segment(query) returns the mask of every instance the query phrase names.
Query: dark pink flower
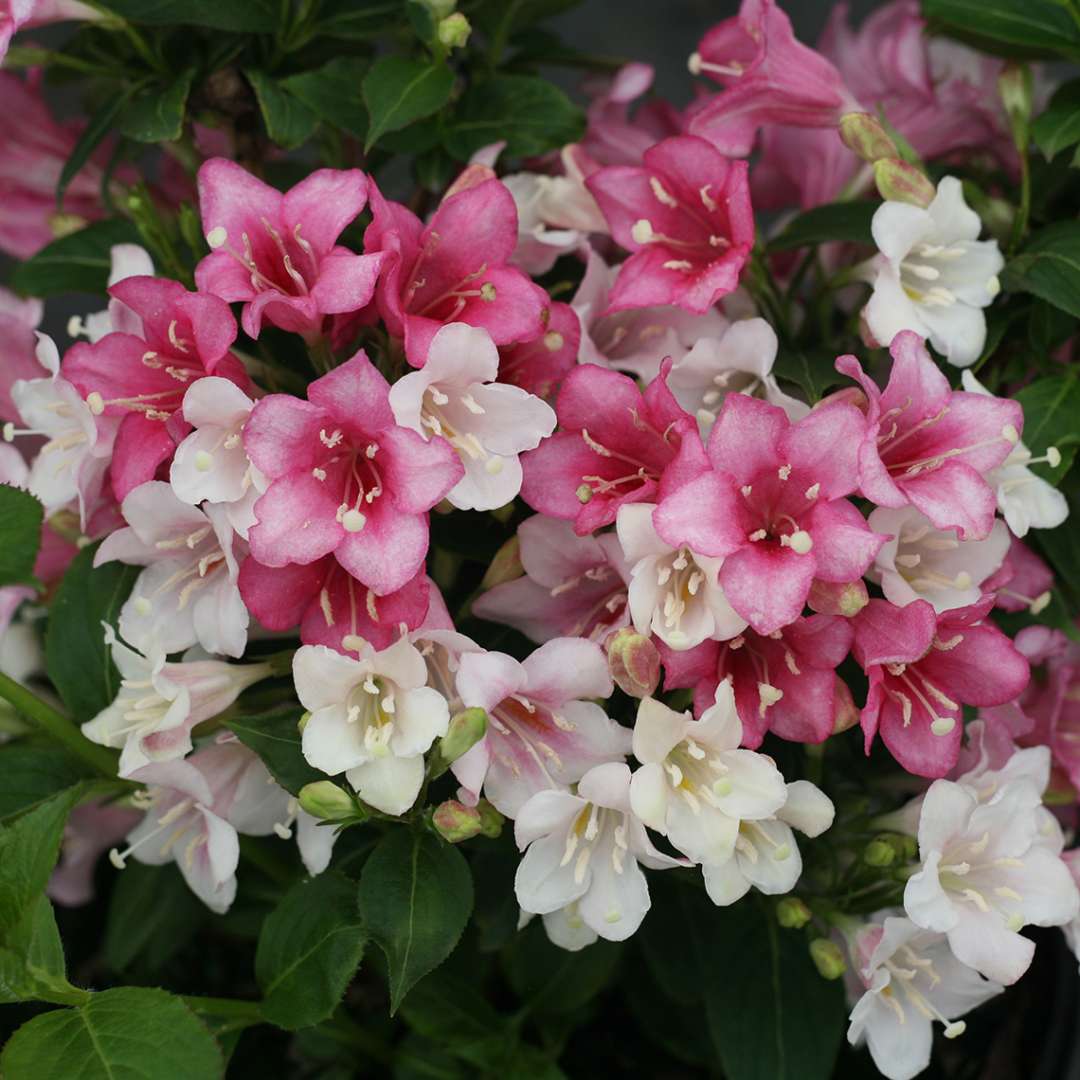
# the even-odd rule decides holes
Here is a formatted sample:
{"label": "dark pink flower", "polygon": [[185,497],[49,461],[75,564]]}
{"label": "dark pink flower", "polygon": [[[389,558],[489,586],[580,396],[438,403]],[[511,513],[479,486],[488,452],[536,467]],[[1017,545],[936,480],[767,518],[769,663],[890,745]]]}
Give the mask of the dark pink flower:
{"label": "dark pink flower", "polygon": [[311,645],[324,645],[347,654],[345,638],[359,638],[369,642],[377,650],[385,649],[399,639],[403,624],[410,632],[421,625],[429,608],[429,593],[435,587],[422,569],[399,589],[381,597],[355,579],[330,555],[311,563],[269,568],[249,556],[241,566],[238,583],[241,595],[249,611],[269,630],[284,631],[299,626],[301,642]]}
{"label": "dark pink flower", "polygon": [[382,256],[358,255],[336,243],[340,234],[363,210],[368,198],[368,178],[358,170],[318,169],[283,195],[233,162],[218,157],[203,163],[197,179],[203,228],[212,251],[195,269],[198,288],[230,302],[243,301],[242,326],[251,337],[258,337],[263,319],[286,330],[314,338],[321,335],[325,316],[353,312],[365,306],[372,297],[383,260]]}
{"label": "dark pink flower", "polygon": [[735,701],[743,731],[742,746],[758,748],[767,731],[796,742],[822,742],[836,730],[838,715],[846,709],[849,699],[840,686],[834,670],[848,654],[852,640],[851,621],[838,616],[814,615],[800,619],[769,635],[760,635],[749,629],[730,641],[709,641],[688,652],[676,652],[661,645],[665,672],[665,690],[693,686],[695,711],[698,716],[714,703],[717,684],[725,678],[732,679]]}
{"label": "dark pink flower", "polygon": [[121,501],[134,487],[153,478],[159,466],[170,458],[188,429],[182,414],[183,398],[192,381],[212,373],[228,379],[247,392],[251,386],[241,361],[229,351],[236,337],[237,326],[227,304],[213,295],[190,293],[174,280],[135,275],[116,282],[108,292],[128,310],[130,332],[112,332],[93,342],[77,342],[64,356],[61,373],[79,390],[93,414],[122,417],[113,453],[111,479],[116,498]]}
{"label": "dark pink flower", "polygon": [[734,290],[755,238],[745,162],[731,161],[703,139],[690,136],[674,136],[646,150],[642,166],[611,166],[593,173],[585,183],[601,208],[616,241],[633,254],[622,266],[610,297],[608,312],[647,306],[673,304],[695,313],[704,313],[721,297]]}
{"label": "dark pink flower", "polygon": [[987,395],[951,391],[948,381],[928,353],[922,339],[912,331],[902,331],[895,336],[889,349],[894,363],[884,392],[863,371],[855,356],[838,357],[836,369],[859,381],[868,398],[866,435],[859,453],[859,485],[863,495],[881,507],[915,506],[939,529],[956,529],[961,539],[983,539],[991,532],[997,498],[983,476],[1001,464],[1017,444],[1024,421],[1020,403]]}
{"label": "dark pink flower", "polygon": [[[665,382],[669,363],[643,393],[628,376],[590,364],[577,367],[566,377],[556,403],[560,430],[521,458],[524,472],[521,494],[527,504],[547,516],[575,521],[575,531],[582,536],[613,522],[621,504],[652,501],[689,468],[688,476],[704,467],[705,460],[696,421],[677,405]],[[666,472],[670,474],[666,484],[660,483]]]}
{"label": "dark pink flower", "polygon": [[545,333],[534,339],[500,348],[499,382],[512,384],[545,400],[551,400],[565,376],[576,367],[581,337],[581,325],[573,309],[567,303],[551,303]]}
{"label": "dark pink flower", "polygon": [[760,634],[769,634],[794,621],[802,613],[814,578],[839,583],[857,580],[866,570],[886,538],[871,531],[863,517],[846,498],[857,485],[857,452],[865,430],[865,420],[857,409],[841,400],[818,408],[793,425],[782,409],[741,394],[728,395],[709,437],[707,452],[712,467],[661,499],[653,520],[658,533],[671,545],[685,545],[706,556],[724,558],[719,581],[732,607]]}
{"label": "dark pink flower", "polygon": [[930,603],[919,599],[901,609],[884,600],[874,599],[854,618],[854,655],[870,679],[868,697],[860,718],[868,753],[877,733],[899,763],[910,772],[925,777],[944,777],[957,762],[963,729],[962,705],[999,706],[1013,699],[1023,690],[1029,679],[1029,663],[1004,634],[985,619],[994,601],[989,595],[976,604],[936,614]]}
{"label": "dark pink flower", "polygon": [[789,17],[771,0],[743,0],[739,14],[716,25],[704,36],[690,62],[691,72],[708,75],[726,89],[690,111],[689,132],[706,138],[726,154],[740,158],[750,153],[757,129],[766,123],[811,127],[836,127],[842,114],[859,108],[836,66],[819,53],[796,40]]}
{"label": "dark pink flower", "polygon": [[0,288],[0,355],[4,356],[0,375],[0,420],[19,424],[22,419],[11,397],[11,388],[16,381],[39,379],[43,373],[36,354],[38,341],[35,332],[43,317],[43,303],[35,298],[22,299],[6,289]]}
{"label": "dark pink flower", "polygon": [[996,601],[995,606],[1003,610],[1013,612],[1027,610],[1034,614],[1040,613],[1051,600],[1051,590],[1054,580],[1053,572],[1045,561],[1023,542],[1013,537],[1003,563],[998,571],[982,585],[986,591],[995,593]]}
{"label": "dark pink flower", "polygon": [[270,395],[257,402],[244,429],[244,445],[251,461],[271,483],[253,509],[258,522],[248,531],[252,553],[259,562],[271,567],[313,563],[332,552],[347,572],[382,597],[401,588],[420,571],[428,548],[428,512],[463,477],[460,458],[443,438],[427,440],[395,423],[388,401],[389,385],[361,351],[344,364],[309,385],[307,402],[284,394]]}
{"label": "dark pink flower", "polygon": [[377,293],[379,309],[391,335],[404,339],[406,356],[413,366],[423,366],[431,338],[447,322],[464,322],[487,329],[496,345],[533,340],[543,334],[548,295],[519,270],[508,265],[516,247],[518,233],[517,212],[511,192],[497,179],[483,179],[477,184],[456,187],[442,202],[426,226],[405,206],[385,199],[373,184],[371,191],[373,219],[365,234],[365,251],[380,254],[387,260]]}

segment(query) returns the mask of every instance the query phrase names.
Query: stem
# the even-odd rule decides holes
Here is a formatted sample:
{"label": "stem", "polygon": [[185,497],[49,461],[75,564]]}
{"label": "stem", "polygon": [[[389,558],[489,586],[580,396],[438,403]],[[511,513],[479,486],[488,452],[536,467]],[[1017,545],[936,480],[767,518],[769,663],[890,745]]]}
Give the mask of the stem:
{"label": "stem", "polygon": [[1026,150],[1020,154],[1021,178],[1020,205],[1014,220],[1009,245],[1010,253],[1014,252],[1019,245],[1026,232],[1030,212],[1031,194],[1030,169],[1028,154]]}
{"label": "stem", "polygon": [[262,1022],[260,1002],[236,999],[183,995],[182,1000],[191,1010],[199,1014],[232,1018],[249,1019],[255,1022]]}
{"label": "stem", "polygon": [[118,757],[115,751],[92,742],[84,736],[73,723],[33,693],[6,675],[0,672],[0,696],[78,758],[109,779],[116,777]]}

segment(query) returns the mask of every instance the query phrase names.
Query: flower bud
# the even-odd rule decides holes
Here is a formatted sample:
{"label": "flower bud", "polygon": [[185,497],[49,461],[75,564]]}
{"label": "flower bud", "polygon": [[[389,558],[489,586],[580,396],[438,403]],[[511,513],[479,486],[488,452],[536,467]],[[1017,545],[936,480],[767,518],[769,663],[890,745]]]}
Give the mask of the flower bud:
{"label": "flower bud", "polygon": [[876,117],[869,113],[853,112],[841,117],[839,128],[841,138],[845,145],[864,161],[871,163],[883,158],[895,158],[899,156],[899,152],[895,144]]}
{"label": "flower bud", "polygon": [[843,975],[847,967],[843,952],[835,942],[825,938],[819,938],[812,941],[809,948],[812,961],[823,978],[830,980],[837,979]]}
{"label": "flower bud", "polygon": [[811,920],[812,912],[800,898],[788,896],[779,901],[776,907],[776,918],[781,927],[793,929],[800,929]]}
{"label": "flower bud", "polygon": [[521,577],[525,573],[520,557],[520,543],[516,535],[505,542],[496,553],[484,575],[480,585],[481,590],[485,591],[498,585]]}
{"label": "flower bud", "polygon": [[850,689],[844,681],[838,677],[835,681],[833,735],[849,730],[859,722],[860,714],[853,700]]}
{"label": "flower bud", "polygon": [[457,0],[416,0],[420,5],[428,10],[433,18],[437,20],[442,20],[451,15],[455,10]]}
{"label": "flower bud", "polygon": [[850,618],[859,613],[869,602],[868,591],[862,578],[854,581],[843,583],[834,583],[815,580],[812,584],[808,597],[808,603],[812,610],[820,614],[837,615]]}
{"label": "flower bud", "polygon": [[631,628],[627,627],[611,633],[605,643],[609,669],[615,684],[629,696],[640,699],[652,695],[659,683],[661,671],[660,654],[651,641]]}
{"label": "flower bud", "polygon": [[484,836],[493,839],[498,838],[501,834],[505,820],[504,816],[493,807],[487,800],[481,799],[476,808],[480,814],[481,832]]}
{"label": "flower bud", "polygon": [[447,800],[438,806],[433,814],[432,821],[435,828],[444,839],[451,843],[458,843],[474,837],[482,831],[483,825],[481,814],[477,807],[468,807],[456,800]]}
{"label": "flower bud", "polygon": [[304,711],[298,721],[297,726],[298,733],[302,735],[306,726],[312,715],[310,711]]}
{"label": "flower bud", "polygon": [[466,44],[471,34],[471,25],[464,14],[457,12],[442,19],[438,24],[437,33],[439,42],[448,49],[463,48]]}
{"label": "flower bud", "polygon": [[331,781],[326,780],[307,784],[300,790],[298,798],[301,808],[314,817],[327,821],[335,821],[344,820],[355,815],[357,810],[355,801],[349,793]]}
{"label": "flower bud", "polygon": [[451,764],[473,747],[486,733],[488,720],[486,712],[482,708],[474,707],[458,712],[451,718],[446,735],[439,742],[439,753],[445,764]]}
{"label": "flower bud", "polygon": [[888,158],[875,161],[873,166],[875,179],[879,193],[886,200],[906,203],[925,208],[932,202],[936,194],[935,186],[918,167],[896,158]]}
{"label": "flower bud", "polygon": [[897,854],[896,847],[886,838],[875,838],[864,849],[862,857],[866,864],[873,867],[888,867],[895,861]]}
{"label": "flower bud", "polygon": [[1018,150],[1022,153],[1026,152],[1029,135],[1029,125],[1033,101],[1033,80],[1029,65],[1011,62],[1003,68],[998,80],[999,93],[1010,123],[1011,132]]}

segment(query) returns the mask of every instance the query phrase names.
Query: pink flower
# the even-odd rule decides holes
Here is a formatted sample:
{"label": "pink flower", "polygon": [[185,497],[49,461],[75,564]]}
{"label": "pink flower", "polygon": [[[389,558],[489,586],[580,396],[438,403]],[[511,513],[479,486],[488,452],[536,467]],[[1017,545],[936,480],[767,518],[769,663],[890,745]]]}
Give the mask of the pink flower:
{"label": "pink flower", "polygon": [[996,600],[995,607],[1011,612],[1027,610],[1037,615],[1050,603],[1054,576],[1049,566],[1027,545],[1014,537],[998,571],[984,582],[984,589],[995,592]]}
{"label": "pink flower", "polygon": [[828,738],[851,706],[850,695],[834,671],[847,655],[853,638],[849,619],[827,615],[812,615],[798,620],[767,636],[748,630],[728,642],[708,641],[688,652],[663,651],[666,690],[694,686],[695,710],[699,715],[713,704],[718,683],[730,677],[743,734],[742,745],[757,749],[768,731],[791,741],[818,743]]}
{"label": "pink flower", "polygon": [[36,328],[40,325],[43,315],[43,302],[33,298],[23,299],[6,289],[0,288],[0,353],[4,358],[3,369],[0,373],[0,420],[14,422],[20,419],[18,411],[11,399],[11,388],[16,381],[40,378],[42,373],[36,354],[37,346]]}
{"label": "pink flower", "polygon": [[616,242],[633,253],[621,268],[610,297],[608,312],[631,308],[671,304],[702,315],[721,297],[734,290],[755,238],[745,162],[731,161],[703,139],[691,136],[674,136],[646,150],[642,166],[611,166],[594,173],[586,182],[604,214]]}
{"label": "pink flower", "polygon": [[749,176],[754,205],[760,209],[780,209],[794,206],[807,209],[837,200],[859,169],[860,161],[843,143],[834,127],[822,128],[770,125],[763,129],[760,142],[760,158]]}
{"label": "pink flower", "polygon": [[47,894],[53,901],[66,907],[82,906],[94,898],[94,870],[99,857],[129,832],[139,821],[139,812],[133,808],[102,800],[77,805],[68,817],[64,830],[59,861],[49,880]]}
{"label": "pink flower", "polygon": [[908,772],[927,777],[943,777],[957,762],[962,734],[962,705],[991,706],[1007,703],[1024,689],[1029,677],[1028,662],[1001,631],[985,620],[994,598],[988,596],[976,604],[937,614],[926,600],[917,600],[900,609],[886,601],[874,599],[854,618],[854,655],[867,674],[870,688],[861,716],[867,754],[878,732],[894,757]]}
{"label": "pink flower", "polygon": [[582,342],[582,330],[577,316],[569,304],[555,302],[551,304],[545,332],[532,340],[504,346],[500,349],[499,381],[512,384],[546,401],[553,399],[563,379],[577,365],[579,348]]}
{"label": "pink flower", "polygon": [[412,631],[422,624],[428,611],[430,591],[436,588],[422,569],[398,589],[381,596],[352,577],[332,555],[308,564],[290,564],[280,567],[266,566],[249,556],[241,566],[238,581],[241,596],[250,612],[267,630],[286,631],[299,626],[301,642],[310,645],[325,645],[343,652],[349,651],[356,638],[368,641],[377,649],[388,648],[400,635],[402,625]]}
{"label": "pink flower", "polygon": [[398,590],[419,572],[428,548],[428,511],[450,491],[463,475],[463,465],[451,446],[439,437],[427,442],[414,432],[396,425],[388,400],[389,385],[362,352],[308,386],[308,402],[283,394],[270,395],[257,402],[244,429],[244,445],[250,459],[271,483],[255,506],[256,523],[249,531],[250,548],[257,561],[271,567],[313,563],[332,552],[346,571],[380,596]]}
{"label": "pink flower", "polygon": [[238,328],[226,303],[212,295],[188,292],[177,282],[160,278],[133,276],[116,282],[109,290],[111,296],[129,310],[126,330],[109,333],[95,342],[78,342],[63,356],[62,373],[77,388],[94,415],[122,417],[112,461],[112,485],[118,501],[123,499],[133,488],[153,478],[159,466],[171,458],[177,443],[188,431],[181,412],[184,396],[192,381],[213,373],[228,379],[245,391],[251,388],[241,361],[230,352]]}
{"label": "pink flower", "polygon": [[522,663],[499,652],[469,652],[460,656],[456,684],[463,706],[484,708],[489,718],[486,736],[451,766],[468,800],[475,803],[482,791],[499,811],[512,818],[532,794],[548,789],[565,790],[595,765],[623,759],[630,748],[631,732],[610,719],[600,706],[586,699],[608,697],[614,689],[604,653],[597,644],[578,638],[555,638],[536,650]]}
{"label": "pink flower", "polygon": [[[0,71],[0,97],[4,104],[4,124],[0,136],[0,250],[18,258],[28,258],[61,234],[106,215],[100,189],[104,178],[102,155],[97,154],[79,170],[65,192],[62,214],[57,211],[56,190],[58,179],[79,138],[82,125],[75,123],[59,124],[42,100],[37,79],[25,81],[10,73]],[[4,35],[4,0],[0,0],[0,56],[7,51]],[[25,6],[27,0],[12,0],[16,5]]]}
{"label": "pink flower", "polygon": [[858,410],[840,400],[820,407],[793,425],[782,409],[740,394],[728,395],[709,437],[707,451],[712,467],[661,499],[653,520],[659,535],[673,545],[685,545],[706,556],[724,558],[719,581],[731,605],[760,634],[769,634],[794,621],[802,613],[813,579],[841,583],[861,578],[883,542],[846,498],[854,489],[857,477],[856,457],[866,424]]}
{"label": "pink flower", "polygon": [[610,632],[628,624],[627,589],[629,571],[615,535],[609,532],[595,537],[576,535],[571,523],[536,514],[519,525],[520,559],[526,575],[495,586],[472,603],[472,613],[478,617],[514,627],[539,644],[556,637],[586,637],[602,643]]}
{"label": "pink flower", "polygon": [[203,228],[212,251],[195,269],[198,288],[230,302],[243,301],[242,326],[251,337],[258,338],[263,319],[283,329],[317,339],[321,334],[325,316],[356,311],[370,302],[384,257],[356,254],[336,243],[341,231],[359,215],[367,202],[369,181],[360,170],[318,169],[284,194],[260,181],[234,162],[215,157],[201,166],[198,181]]}
{"label": "pink flower", "polygon": [[373,221],[365,233],[365,251],[382,253],[386,261],[377,294],[379,310],[391,335],[404,339],[406,357],[413,366],[423,366],[431,339],[444,323],[463,322],[486,329],[497,346],[535,339],[543,333],[547,294],[519,270],[508,265],[517,244],[517,213],[511,193],[495,178],[456,190],[444,199],[426,226],[406,207],[388,200],[372,185]]}
{"label": "pink flower", "polygon": [[1024,417],[1018,402],[965,392],[954,392],[916,333],[904,330],[894,337],[890,350],[893,360],[889,383],[882,393],[853,356],[839,357],[836,369],[860,381],[868,400],[866,434],[859,452],[859,485],[863,495],[880,506],[897,508],[910,504],[919,509],[937,529],[956,529],[961,539],[983,539],[991,532],[996,504],[995,495],[983,476],[1002,463],[1018,441]]}
{"label": "pink flower", "polygon": [[749,155],[757,129],[764,124],[781,124],[805,127],[836,127],[842,114],[859,108],[838,70],[823,55],[797,41],[788,16],[771,0],[743,0],[739,14],[716,25],[704,36],[690,62],[691,73],[708,75],[726,88],[699,107],[690,109],[689,132],[709,139],[722,152],[736,158]]}
{"label": "pink flower", "polygon": [[76,0],[0,0],[0,62],[6,55],[12,35],[24,27],[40,26],[49,23],[68,20],[83,20],[100,18],[100,13]]}

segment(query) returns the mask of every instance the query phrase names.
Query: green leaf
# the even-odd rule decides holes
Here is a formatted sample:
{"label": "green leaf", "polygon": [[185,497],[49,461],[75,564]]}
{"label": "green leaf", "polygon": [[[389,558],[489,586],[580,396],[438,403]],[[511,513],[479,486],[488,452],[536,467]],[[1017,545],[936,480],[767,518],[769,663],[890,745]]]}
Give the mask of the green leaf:
{"label": "green leaf", "polygon": [[978,43],[987,50],[1009,55],[1054,54],[1069,56],[1080,55],[1080,30],[1063,4],[1054,0],[922,0],[923,15],[929,20],[944,27],[961,39]]}
{"label": "green leaf", "polygon": [[1080,599],[1080,531],[1075,528],[1073,515],[1077,513],[1078,509],[1074,501],[1070,501],[1070,519],[1060,526],[1051,530],[1038,530],[1036,534],[1038,545],[1059,576],[1070,587],[1073,610]]}
{"label": "green leaf", "polygon": [[1006,289],[1031,293],[1080,319],[1080,221],[1062,221],[1046,227],[1035,233],[1019,255],[1009,261],[1004,270],[1002,283]]}
{"label": "green leaf", "polygon": [[320,33],[347,40],[365,40],[375,37],[388,36],[396,23],[405,22],[405,5],[399,0],[324,0],[319,9],[318,29]]}
{"label": "green leaf", "polygon": [[0,786],[0,821],[36,805],[65,789],[92,775],[88,767],[61,749],[48,746],[12,744],[0,748],[0,774],[5,779]]}
{"label": "green leaf", "polygon": [[109,134],[115,129],[117,116],[125,109],[134,91],[134,87],[127,87],[117,93],[110,95],[99,109],[91,116],[63,167],[57,184],[56,197],[57,205],[62,208],[64,195],[70,183]]}
{"label": "green leaf", "polygon": [[9,1040],[0,1056],[0,1069],[6,1077],[40,1080],[209,1080],[223,1076],[224,1062],[215,1039],[181,1000],[160,989],[127,987],[101,991],[81,1006],[44,1013],[22,1025]]}
{"label": "green leaf", "polygon": [[584,129],[584,114],[561,90],[543,78],[532,76],[501,74],[470,86],[447,123],[443,141],[447,150],[460,160],[467,160],[476,150],[497,140],[506,140],[505,155],[509,157],[538,155],[580,139]]}
{"label": "green leaf", "polygon": [[1053,158],[1062,150],[1080,141],[1080,79],[1075,79],[1057,88],[1048,106],[1032,124],[1031,130],[1033,138],[1048,160]]}
{"label": "green leaf", "polygon": [[188,942],[206,918],[206,909],[186,884],[175,864],[152,866],[132,860],[122,874],[118,876],[111,895],[104,936],[104,956],[111,969],[119,973],[135,967],[140,973],[153,974],[160,970],[176,952]]}
{"label": "green leaf", "polygon": [[376,61],[362,81],[362,94],[371,120],[364,148],[367,152],[383,134],[401,129],[435,112],[444,106],[449,99],[454,79],[452,71],[445,63],[434,63],[397,56],[385,56]]}
{"label": "green leaf", "polygon": [[747,901],[713,912],[707,922],[709,954],[721,975],[705,981],[706,1012],[709,1028],[726,1077],[730,1080],[827,1080],[831,1077],[847,1014],[841,983],[822,980],[810,959],[805,935],[780,928],[773,915],[771,904]]}
{"label": "green leaf", "polygon": [[39,550],[43,517],[43,508],[40,502],[26,491],[7,485],[0,485],[0,586],[34,584],[33,568]]}
{"label": "green leaf", "polygon": [[0,940],[0,1003],[40,1000],[70,1003],[86,996],[87,992],[72,986],[67,979],[64,953],[52,906],[47,897],[41,894],[32,902],[18,922]]}
{"label": "green leaf", "polygon": [[198,26],[227,31],[270,34],[280,27],[280,5],[274,0],[100,0],[100,5],[134,23],[163,26],[172,25]]}
{"label": "green leaf", "polygon": [[228,721],[227,725],[243,743],[258,754],[278,784],[295,796],[305,784],[326,779],[325,774],[311,767],[303,757],[299,727],[302,710],[295,707],[288,707],[258,716],[238,718]]}
{"label": "green leaf", "polygon": [[170,83],[151,87],[132,100],[118,120],[118,130],[127,137],[145,143],[175,141],[182,136],[186,105],[195,72],[193,68],[188,68]]}
{"label": "green leaf", "polygon": [[11,282],[20,293],[46,298],[69,292],[104,294],[111,266],[111,247],[116,244],[139,242],[139,234],[134,225],[126,219],[114,218],[90,224],[84,228],[54,241],[27,260],[17,264]]}
{"label": "green leaf", "polygon": [[367,135],[367,112],[360,98],[359,91],[367,65],[366,61],[353,57],[338,57],[318,69],[289,77],[281,81],[280,86],[305,106],[321,120],[362,140]]}
{"label": "green leaf", "polygon": [[284,89],[272,76],[256,69],[245,69],[244,73],[254,89],[268,134],[277,145],[284,149],[295,149],[305,142],[314,132],[317,121],[315,114],[299,100]]}
{"label": "green leaf", "polygon": [[871,221],[880,203],[860,201],[828,204],[814,208],[801,214],[788,224],[782,232],[768,244],[774,252],[835,241],[851,242],[872,246]]}
{"label": "green leaf", "polygon": [[1062,457],[1060,465],[1053,469],[1045,462],[1031,467],[1050,482],[1058,486],[1072,464],[1080,441],[1080,427],[1077,422],[1080,412],[1080,381],[1074,373],[1041,378],[1023,388],[1014,396],[1024,410],[1023,442],[1035,456],[1041,456],[1050,446],[1057,447]]}
{"label": "green leaf", "polygon": [[416,1032],[449,1049],[456,1055],[479,1064],[490,1060],[507,1045],[508,1033],[504,1019],[481,994],[474,984],[459,976],[440,970],[427,975],[413,987],[401,1008],[404,1019]]}
{"label": "green leaf", "polygon": [[396,828],[384,836],[362,869],[359,893],[360,910],[369,934],[385,953],[388,965],[392,1014],[396,1011],[412,986],[451,954],[463,931],[473,905],[473,886],[467,862],[457,850],[429,832]]}
{"label": "green leaf", "polygon": [[51,609],[45,643],[46,667],[49,676],[76,722],[88,721],[115,699],[119,689],[119,676],[104,640],[103,621],[115,627],[120,610],[141,568],[112,562],[93,568],[96,545],[81,550],[66,572]]}
{"label": "green leaf", "polygon": [[366,938],[357,910],[355,885],[339,873],[327,871],[290,889],[276,909],[266,918],[259,938],[255,961],[256,978],[263,992],[263,1014],[271,1023],[292,1030],[310,1026],[328,1018],[340,1001],[359,964]]}
{"label": "green leaf", "polygon": [[830,387],[841,381],[841,377],[835,369],[835,357],[832,350],[812,352],[792,349],[785,347],[778,355],[773,368],[774,375],[795,383],[802,389],[811,403],[819,401]]}

